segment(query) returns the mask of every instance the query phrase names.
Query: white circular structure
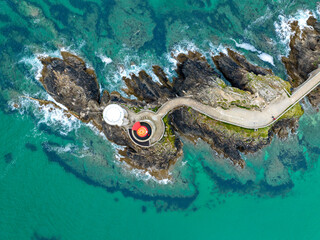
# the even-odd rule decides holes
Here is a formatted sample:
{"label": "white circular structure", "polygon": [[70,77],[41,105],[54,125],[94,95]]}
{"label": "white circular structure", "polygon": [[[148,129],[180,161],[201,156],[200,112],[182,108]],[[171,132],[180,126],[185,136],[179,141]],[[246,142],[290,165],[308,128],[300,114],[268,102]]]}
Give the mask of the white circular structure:
{"label": "white circular structure", "polygon": [[106,122],[107,123],[111,125],[116,125],[121,126],[124,122],[124,120],[127,114],[126,110],[124,109],[120,106],[116,104],[110,104],[104,109],[103,114],[103,118]]}

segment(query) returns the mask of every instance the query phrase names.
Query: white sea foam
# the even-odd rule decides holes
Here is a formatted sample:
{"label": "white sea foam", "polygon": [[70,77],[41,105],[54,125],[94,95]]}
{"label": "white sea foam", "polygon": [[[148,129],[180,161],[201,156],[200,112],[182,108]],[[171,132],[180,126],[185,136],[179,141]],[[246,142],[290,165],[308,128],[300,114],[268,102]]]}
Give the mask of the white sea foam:
{"label": "white sea foam", "polygon": [[100,58],[102,62],[106,65],[110,64],[112,61],[112,59],[106,56],[101,53],[96,53],[96,56]]}
{"label": "white sea foam", "polygon": [[43,66],[38,57],[34,56],[30,57],[25,57],[21,59],[18,63],[22,63],[26,65],[27,66],[31,67],[30,72],[30,76],[34,76],[35,79],[38,80],[40,79],[41,75],[42,68]]}
{"label": "white sea foam", "polygon": [[232,40],[235,42],[236,46],[236,47],[241,48],[254,52],[258,52],[258,50],[252,45],[248,43],[240,43],[236,42],[233,38]]}
{"label": "white sea foam", "polygon": [[113,81],[115,81],[119,83],[116,85],[123,85],[122,77],[126,77],[130,78],[130,74],[131,76],[133,74],[138,76],[140,71],[144,70],[148,75],[152,77],[153,81],[158,82],[159,82],[159,80],[152,70],[152,66],[153,66],[155,61],[151,56],[151,58],[147,56],[140,57],[136,52],[133,52],[128,49],[123,49],[121,55],[125,55],[123,59],[119,63],[118,67],[118,71],[113,73]]}
{"label": "white sea foam", "polygon": [[53,102],[61,108],[67,111],[68,111],[67,107],[66,107],[62,104],[54,100],[56,99],[52,98],[48,93],[47,95],[47,100]]}
{"label": "white sea foam", "polygon": [[40,115],[41,119],[38,123],[38,125],[42,123],[47,124],[45,125],[53,126],[58,129],[59,129],[59,131],[62,135],[66,135],[70,132],[79,128],[80,128],[81,124],[80,120],[71,115],[72,116],[66,116],[64,110],[55,108],[55,107],[51,105],[43,105],[45,106],[41,106]]}
{"label": "white sea foam", "polygon": [[221,52],[225,54],[228,54],[227,49],[227,47],[221,44],[220,44],[217,46],[210,42],[209,45],[210,50],[214,55],[218,55]]}
{"label": "white sea foam", "polygon": [[[30,76],[34,77],[37,80],[39,80],[41,76],[41,73],[43,66],[39,58],[42,58],[50,56],[51,57],[61,57],[60,52],[60,50],[52,51],[46,51],[48,52],[43,51],[39,52],[39,49],[35,49],[34,52],[34,54],[28,57],[24,57],[17,63],[22,63],[29,67],[31,67],[30,71],[29,69]],[[26,50],[33,50],[32,47],[27,47]],[[66,48],[62,48],[61,51],[65,51],[67,50]]]}
{"label": "white sea foam", "polygon": [[274,66],[274,61],[272,56],[266,53],[262,53],[264,52],[261,53],[257,56],[262,60],[269,63]]}
{"label": "white sea foam", "polygon": [[94,125],[90,122],[85,125],[88,126],[96,135],[101,137],[105,140],[108,141],[108,140],[104,134]]}
{"label": "white sea foam", "polygon": [[[127,173],[134,176],[137,179],[141,180],[145,182],[151,182],[149,181],[159,184],[169,184],[174,182],[172,180],[167,178],[163,179],[160,179],[160,180],[151,175],[148,170],[144,170],[133,168],[125,162],[123,161],[118,161],[117,165],[121,165],[119,166]],[[169,174],[170,176],[170,173]]]}
{"label": "white sea foam", "polygon": [[183,41],[173,46],[170,51],[163,55],[163,63],[164,61],[166,66],[161,66],[168,77],[169,79],[173,79],[171,78],[176,77],[176,73],[175,70],[177,66],[178,62],[176,58],[177,58],[178,55],[182,53],[184,54],[188,54],[189,51],[200,51],[193,42],[187,41]]}
{"label": "white sea foam", "polygon": [[307,21],[310,16],[315,16],[315,13],[310,11],[310,10],[305,9],[307,10],[298,10],[296,14],[287,16],[281,15],[278,16],[278,21],[274,22],[274,24],[275,30],[280,40],[283,44],[288,45],[291,37],[294,33],[292,32],[290,24],[295,21],[297,21],[299,26],[301,30],[305,28],[311,28],[311,27],[307,25]]}
{"label": "white sea foam", "polygon": [[50,104],[46,105],[40,105],[38,101],[23,97],[19,98],[19,106],[18,111],[23,115],[26,110],[33,111],[34,115],[39,119],[37,125],[44,124],[53,127],[59,131],[63,135],[67,135],[70,131],[75,131],[81,127],[81,122],[77,118],[72,115],[67,116],[65,110],[57,108]]}
{"label": "white sea foam", "polygon": [[319,17],[320,15],[320,2],[317,2],[316,11],[316,13]]}
{"label": "white sea foam", "polygon": [[171,54],[175,57],[176,57],[181,53],[187,54],[190,51],[194,52],[195,51],[200,52],[200,50],[193,42],[189,41],[181,41],[180,43],[173,46],[172,49]]}
{"label": "white sea foam", "polygon": [[67,153],[69,154],[67,155],[72,155],[78,158],[91,157],[93,157],[93,155],[91,151],[87,151],[90,149],[88,147],[84,145],[84,146],[80,148],[80,147],[74,144],[68,143],[67,145],[63,146],[49,146],[49,149],[56,152],[60,154]]}
{"label": "white sea foam", "polygon": [[257,52],[258,53],[258,57],[263,61],[268,63],[274,66],[274,61],[272,56],[257,49],[252,45],[248,43],[238,43],[233,39],[231,39],[235,42],[236,46],[237,47],[248,50],[253,52]]}

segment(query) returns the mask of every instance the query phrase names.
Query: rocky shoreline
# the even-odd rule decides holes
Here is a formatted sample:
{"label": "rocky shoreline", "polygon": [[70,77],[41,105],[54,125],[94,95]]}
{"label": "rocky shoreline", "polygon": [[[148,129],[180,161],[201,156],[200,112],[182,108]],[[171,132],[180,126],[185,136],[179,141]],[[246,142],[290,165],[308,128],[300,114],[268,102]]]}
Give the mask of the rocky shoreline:
{"label": "rocky shoreline", "polygon": [[[300,29],[297,21],[291,22],[291,28],[294,34],[291,38],[290,45],[290,53],[288,57],[283,57],[282,60],[286,68],[290,83],[295,88],[302,84],[308,77],[311,72],[318,68],[320,61],[320,23],[312,16],[306,21],[309,27],[302,30]],[[310,102],[314,107],[318,107],[320,102],[320,87],[318,86],[315,90],[310,93],[307,97]]]}
{"label": "rocky shoreline", "polygon": [[[62,59],[48,57],[40,59],[43,65],[42,76],[40,80],[46,90],[58,103],[62,104],[67,108],[69,113],[86,123],[90,122],[100,130],[109,140],[123,147],[119,152],[121,159],[134,168],[145,170],[159,179],[168,178],[170,168],[183,154],[181,136],[195,142],[200,138],[207,143],[218,153],[229,159],[236,165],[244,168],[245,162],[242,158],[241,153],[255,152],[269,144],[275,134],[284,139],[298,128],[298,119],[303,113],[301,106],[297,104],[272,126],[263,129],[253,130],[245,129],[216,121],[190,108],[185,107],[173,110],[164,119],[166,129],[164,137],[156,144],[147,148],[139,146],[132,142],[124,128],[109,125],[103,121],[102,114],[105,107],[111,103],[116,103],[136,112],[143,110],[155,111],[165,102],[176,97],[190,96],[202,103],[215,107],[220,107],[226,109],[237,107],[256,110],[261,110],[271,101],[278,97],[283,88],[290,92],[293,87],[297,87],[308,78],[308,74],[318,67],[320,56],[320,46],[318,42],[320,38],[320,25],[312,17],[307,21],[312,28],[301,31],[296,23],[292,23],[292,27],[296,32],[290,43],[291,52],[288,58],[282,58],[288,72],[290,83],[274,75],[272,71],[249,63],[243,56],[229,49],[227,54],[223,53],[212,57],[216,69],[212,67],[200,53],[196,52],[181,53],[176,57],[177,63],[176,73],[177,77],[170,81],[160,66],[154,66],[152,70],[157,77],[159,81],[155,80],[144,71],[140,71],[138,75],[132,74],[129,78],[123,77],[126,87],[124,92],[135,97],[134,100],[124,97],[118,92],[101,92],[94,70],[87,68],[85,62],[79,57],[67,52],[61,52]],[[312,106],[318,106],[320,99],[319,87],[308,96]],[[222,76],[231,84],[229,86],[222,80]]]}

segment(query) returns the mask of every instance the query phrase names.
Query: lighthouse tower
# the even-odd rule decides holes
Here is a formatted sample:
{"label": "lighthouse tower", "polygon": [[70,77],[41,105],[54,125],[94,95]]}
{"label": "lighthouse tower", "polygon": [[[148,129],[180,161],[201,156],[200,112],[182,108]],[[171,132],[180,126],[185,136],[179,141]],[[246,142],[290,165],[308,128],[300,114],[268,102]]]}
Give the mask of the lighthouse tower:
{"label": "lighthouse tower", "polygon": [[103,118],[105,122],[111,125],[123,126],[128,124],[128,119],[126,118],[128,115],[127,111],[120,106],[116,104],[110,104],[104,109],[103,114]]}

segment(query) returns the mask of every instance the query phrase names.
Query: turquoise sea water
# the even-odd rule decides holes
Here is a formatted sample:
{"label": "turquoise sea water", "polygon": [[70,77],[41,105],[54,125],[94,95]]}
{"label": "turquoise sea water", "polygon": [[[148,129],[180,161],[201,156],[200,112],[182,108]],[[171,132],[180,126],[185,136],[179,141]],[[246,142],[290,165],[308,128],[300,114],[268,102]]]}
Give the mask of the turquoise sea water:
{"label": "turquoise sea water", "polygon": [[[40,109],[36,103],[22,96],[28,96],[49,99],[37,79],[41,65],[37,58],[42,55],[59,56],[59,49],[66,49],[81,56],[96,72],[103,89],[121,91],[123,84],[120,77],[144,68],[150,73],[151,65],[157,64],[163,67],[170,77],[174,76],[174,59],[169,55],[190,49],[199,51],[208,57],[229,47],[239,51],[254,63],[270,68],[278,75],[286,78],[285,70],[279,59],[288,53],[288,40],[290,32],[286,24],[286,20],[297,19],[302,27],[310,11],[319,18],[317,1],[253,0],[112,0],[108,1],[62,0],[33,0],[27,1],[5,0],[0,2],[0,115],[1,121],[0,134],[0,240],[49,239],[77,240],[88,239],[301,239],[320,239],[319,207],[320,187],[320,170],[318,166],[320,155],[320,113],[310,107],[307,101],[303,103],[306,113],[301,119],[298,131],[283,142],[275,137],[270,146],[255,154],[245,155],[247,166],[244,170],[237,169],[202,142],[195,145],[185,141],[183,157],[172,171],[173,181],[166,184],[160,183],[141,173],[136,173],[117,161],[116,148],[93,129],[73,119],[68,119],[59,110]],[[273,186],[269,176],[278,176],[279,186]],[[89,178],[78,173],[86,173]]]}

